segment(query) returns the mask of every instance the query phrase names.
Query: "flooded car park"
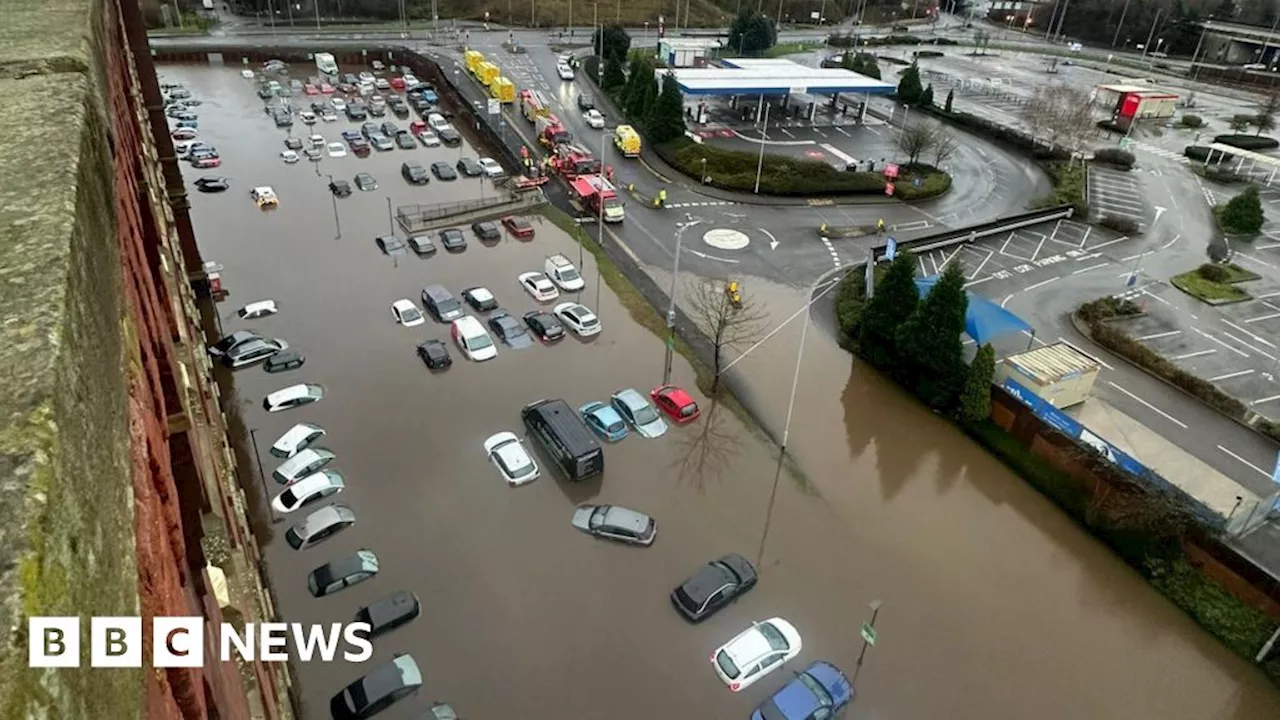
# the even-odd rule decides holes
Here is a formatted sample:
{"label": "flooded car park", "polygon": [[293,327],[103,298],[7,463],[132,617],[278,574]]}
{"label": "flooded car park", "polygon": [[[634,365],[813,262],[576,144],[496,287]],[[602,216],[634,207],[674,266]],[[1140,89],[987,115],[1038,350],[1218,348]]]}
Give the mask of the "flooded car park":
{"label": "flooded car park", "polygon": [[[879,641],[860,675],[851,717],[1272,718],[1277,705],[1257,678],[992,459],[863,369],[851,372],[847,354],[811,339],[791,438],[806,477],[783,474],[757,587],[697,626],[691,625],[672,608],[669,593],[709,561],[736,552],[755,563],[776,467],[771,445],[694,389],[692,369],[677,356],[672,379],[695,394],[702,416],[652,439],[635,434],[605,446],[604,477],[574,485],[559,479],[541,447],[528,443],[543,471],[538,479],[512,488],[485,455],[483,443],[501,430],[524,436],[519,410],[540,398],[564,398],[573,409],[630,387],[645,395],[662,381],[663,341],[631,321],[624,303],[598,278],[593,259],[550,223],[533,216],[534,237],[469,242],[463,252],[387,257],[374,245],[377,236],[395,232],[394,205],[473,199],[493,187],[484,177],[409,186],[398,174],[408,158],[426,167],[484,153],[441,145],[285,165],[278,157],[285,135],[263,111],[254,86],[230,69],[164,67],[202,100],[200,139],[218,147],[231,192],[192,196],[192,215],[203,254],[220,262],[231,297],[220,308],[225,332],[249,328],[306,355],[305,366],[278,375],[253,367],[235,371],[230,402],[257,436],[267,474],[279,464],[265,451],[296,422],[318,424],[346,488],[333,498],[355,511],[355,524],[312,548],[292,550],[284,530],[330,500],[271,524],[262,544],[282,621],[349,622],[358,610],[403,589],[418,596],[421,615],[374,641],[374,658],[362,665],[296,664],[305,718],[325,718],[330,696],[400,652],[412,653],[422,670],[424,689],[384,714],[394,720],[446,700],[465,718],[743,718],[813,660],[831,660],[853,678],[867,602],[884,599]],[[437,283],[455,295],[481,285],[514,317],[574,299],[597,313],[603,332],[515,350],[500,344],[492,360],[467,361],[442,322],[399,326],[389,308]],[[717,678],[709,656],[755,621],[783,617],[803,636],[803,651],[783,668],[736,694]],[[577,505],[617,504],[654,517],[660,530],[651,547],[629,547],[588,537],[570,524]],[[769,417],[783,415],[796,341],[789,328],[742,365]],[[332,595],[314,599],[306,586],[312,570],[366,548],[377,554],[378,575]],[[554,253],[578,263],[587,287],[540,304],[517,284],[519,274],[542,271]],[[298,382],[324,387],[322,401],[270,415],[260,406],[265,395]],[[378,179],[379,189],[334,199],[327,175],[350,180],[362,170]],[[431,373],[416,354],[419,343],[442,340],[454,358],[451,368]],[[261,297],[275,300],[278,313],[240,320],[235,309]],[[279,206],[260,211],[247,196],[253,186],[272,186]],[[360,124],[343,119],[314,127],[328,139]],[[842,392],[809,381],[837,376]],[[246,492],[261,494],[244,467]],[[189,183],[201,172],[183,165]]]}

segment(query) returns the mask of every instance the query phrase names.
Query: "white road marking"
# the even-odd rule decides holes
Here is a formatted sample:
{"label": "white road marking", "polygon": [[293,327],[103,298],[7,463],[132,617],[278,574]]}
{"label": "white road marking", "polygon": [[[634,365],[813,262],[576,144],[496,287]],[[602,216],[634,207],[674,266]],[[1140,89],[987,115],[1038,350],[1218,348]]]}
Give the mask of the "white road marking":
{"label": "white road marking", "polygon": [[1087,249],[1095,251],[1107,246],[1129,239],[1127,235],[1123,237],[1112,240],[1093,246]]}
{"label": "white road marking", "polygon": [[1240,371],[1229,373],[1207,379],[1211,382],[1215,382],[1228,379],[1252,374],[1255,370],[1249,369]]}
{"label": "white road marking", "polygon": [[1231,339],[1236,342],[1245,347],[1264,356],[1273,361],[1277,358],[1274,356],[1256,347],[1228,332],[1223,331],[1224,336]]}
{"label": "white road marking", "polygon": [[1060,279],[1061,279],[1061,276],[1056,276],[1045,280],[1029,286],[1024,289],[1024,291],[1030,291],[1051,283]]}
{"label": "white road marking", "polygon": [[920,265],[921,275],[927,275],[927,270],[925,265],[923,256],[917,256]]}
{"label": "white road marking", "polygon": [[1011,300],[1014,295],[1010,294],[1001,301],[1000,305],[1003,309],[1009,301],[1010,300]]}
{"label": "white road marking", "polygon": [[1242,457],[1221,445],[1217,445],[1217,448],[1231,457],[1266,477],[1270,478],[1272,474],[1255,465]]}
{"label": "white road marking", "polygon": [[[969,279],[976,277],[991,258],[994,254],[994,251],[988,251],[987,255],[981,262],[978,266],[976,270],[969,276]],[[960,247],[968,247],[967,245],[963,245]]]}
{"label": "white road marking", "polygon": [[1102,263],[1076,270],[1072,272],[1073,275],[1077,275],[1096,269],[1104,267],[1110,265],[1109,261]]}
{"label": "white road marking", "polygon": [[1278,292],[1273,292],[1261,295],[1255,296],[1255,299],[1265,299],[1273,297],[1280,296],[1280,291],[1276,291]]}
{"label": "white road marking", "polygon": [[940,273],[940,271],[936,257],[933,252],[929,252],[928,256],[932,265],[934,269],[934,274],[936,275]]}
{"label": "white road marking", "polygon": [[940,270],[945,269],[948,263],[956,257],[959,253],[963,246],[959,246],[949,257],[945,255],[945,251],[939,251],[944,257],[944,259],[940,266]]}
{"label": "white road marking", "polygon": [[1206,349],[1208,350],[1197,351],[1177,356],[1170,358],[1173,360],[1183,360],[1192,358],[1216,353],[1216,349]]}
{"label": "white road marking", "polygon": [[1271,264],[1254,257],[1248,254],[1241,252],[1235,252],[1234,255],[1241,257],[1264,266],[1274,268],[1275,266]]}
{"label": "white road marking", "polygon": [[1168,301],[1150,292],[1143,288],[1142,294],[1152,298],[1168,306],[1172,307],[1172,304]]}
{"label": "white road marking", "polygon": [[1280,317],[1280,313],[1273,313],[1265,315],[1256,317],[1243,320],[1244,323],[1252,323],[1276,318]]}
{"label": "white road marking", "polygon": [[1264,344],[1275,350],[1277,346],[1263,338],[1228,320],[1223,319],[1223,323],[1248,335],[1253,339]]}
{"label": "white road marking", "polygon": [[1250,404],[1255,406],[1259,404],[1276,400],[1280,399],[1280,395],[1275,395],[1256,400],[1251,402]]}
{"label": "white road marking", "polygon": [[[1084,248],[1090,233],[1091,234],[1092,226],[1086,226],[1084,236],[1081,240],[1079,247]],[[1125,239],[1124,237],[1120,240]]]}
{"label": "white road marking", "polygon": [[847,137],[851,137],[851,134],[846,131],[837,125],[836,127],[834,127],[835,131],[840,133],[846,136]]}
{"label": "white road marking", "polygon": [[1180,330],[1174,330],[1165,332],[1152,334],[1146,336],[1138,337],[1137,340],[1142,341],[1157,339],[1175,336],[1182,334]]}
{"label": "white road marking", "polygon": [[1001,247],[999,251],[1001,254],[1005,254],[1005,251],[1008,245],[1016,235],[1016,231],[1010,233],[1008,237]]}
{"label": "white road marking", "polygon": [[1181,234],[1177,234],[1173,239],[1161,246],[1162,250],[1170,248],[1173,245],[1181,238]]}
{"label": "white road marking", "polygon": [[990,280],[994,279],[994,276],[987,276],[980,279],[974,280],[967,282],[964,286],[966,289],[972,286],[986,282]]}
{"label": "white road marking", "polygon": [[1193,327],[1192,330],[1209,340],[1216,343],[1241,356],[1246,358],[1250,357],[1248,354],[1236,348],[1201,330]]}
{"label": "white road marking", "polygon": [[1125,262],[1148,256],[1154,253],[1154,251],[1148,251],[1143,253],[1132,255],[1121,259],[1120,262]]}
{"label": "white road marking", "polygon": [[1031,339],[1033,342],[1038,343],[1042,346],[1047,346],[1047,343],[1036,336],[1032,333],[1024,329],[1019,332]]}
{"label": "white road marking", "polygon": [[1188,426],[1180,421],[1127,390],[1111,381],[1108,381],[1108,384],[1153,411],[1184,429],[1187,429]]}
{"label": "white road marking", "polygon": [[1030,259],[1033,263],[1035,261],[1044,244],[1046,240],[1045,236],[1042,235],[1040,242],[1037,246]]}

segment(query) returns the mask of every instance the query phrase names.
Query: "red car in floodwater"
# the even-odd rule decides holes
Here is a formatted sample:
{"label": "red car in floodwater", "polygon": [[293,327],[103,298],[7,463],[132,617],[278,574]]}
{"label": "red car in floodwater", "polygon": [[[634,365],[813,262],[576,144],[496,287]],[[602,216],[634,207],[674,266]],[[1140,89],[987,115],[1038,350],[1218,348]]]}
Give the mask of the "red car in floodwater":
{"label": "red car in floodwater", "polygon": [[692,422],[700,416],[700,410],[696,402],[688,392],[678,386],[670,385],[663,385],[655,388],[651,391],[650,396],[655,405],[675,422],[681,424]]}

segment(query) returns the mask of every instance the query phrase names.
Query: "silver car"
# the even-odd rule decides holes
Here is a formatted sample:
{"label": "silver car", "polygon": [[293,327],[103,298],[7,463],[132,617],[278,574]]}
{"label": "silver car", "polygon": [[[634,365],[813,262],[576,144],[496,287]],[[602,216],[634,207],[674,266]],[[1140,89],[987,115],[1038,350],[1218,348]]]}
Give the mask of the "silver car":
{"label": "silver car", "polygon": [[290,484],[302,478],[317,472],[322,469],[336,458],[335,454],[326,448],[306,448],[281,464],[273,473],[274,479],[281,484]]}
{"label": "silver car", "polygon": [[634,389],[629,388],[615,393],[611,396],[611,403],[614,408],[637,433],[646,438],[654,438],[662,436],[667,430],[667,426],[652,403],[643,395]]}
{"label": "silver car", "polygon": [[285,538],[289,545],[296,550],[303,550],[313,546],[349,527],[356,522],[356,515],[348,506],[337,504],[333,504],[315,511],[286,531]]}
{"label": "silver car", "polygon": [[290,346],[282,339],[270,339],[256,338],[246,342],[235,345],[222,356],[221,360],[224,365],[234,370],[261,362],[281,352]]}
{"label": "silver car", "polygon": [[586,504],[578,507],[575,511],[571,521],[574,527],[587,534],[624,543],[645,546],[651,545],[656,537],[656,521],[643,513],[619,506]]}

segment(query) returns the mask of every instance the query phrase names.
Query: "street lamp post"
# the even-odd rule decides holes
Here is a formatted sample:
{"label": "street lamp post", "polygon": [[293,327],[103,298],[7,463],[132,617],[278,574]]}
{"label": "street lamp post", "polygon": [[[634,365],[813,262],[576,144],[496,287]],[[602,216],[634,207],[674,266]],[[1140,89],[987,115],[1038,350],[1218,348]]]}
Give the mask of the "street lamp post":
{"label": "street lamp post", "polygon": [[[753,192],[758,195],[760,186],[762,173],[765,144],[765,140],[767,136],[767,127],[769,112],[771,104],[765,106],[764,117],[764,122],[761,139],[756,178]],[[704,176],[705,174],[705,166],[704,168]]]}
{"label": "street lamp post", "polygon": [[340,220],[338,211],[337,198],[333,191],[333,175],[329,173],[328,178],[330,185],[330,194],[333,208],[335,223],[335,232],[336,230],[335,241],[341,238]]}
{"label": "street lamp post", "polygon": [[319,5],[319,0],[313,0],[313,5],[315,13],[316,28],[319,30],[321,26],[320,20]]}
{"label": "street lamp post", "polygon": [[668,384],[671,376],[675,335],[676,304],[679,275],[679,266],[683,235],[686,230],[701,223],[701,219],[695,219],[691,214],[685,213],[685,221],[677,223],[677,229],[675,233],[675,252],[673,264],[671,287],[669,297],[669,307],[666,318],[668,333],[665,351],[663,380],[662,384]]}
{"label": "street lamp post", "polygon": [[267,485],[266,478],[261,459],[259,448],[256,437],[257,428],[250,428],[249,432],[254,453],[255,461],[261,485],[264,493],[263,498],[263,502],[267,510],[268,515],[275,521],[274,513],[271,508],[271,494]]}
{"label": "street lamp post", "polygon": [[1143,53],[1140,59],[1145,60],[1150,47],[1151,40],[1155,33],[1160,16],[1163,11],[1163,8],[1158,8],[1154,18],[1146,41],[1143,46]]}
{"label": "street lamp post", "polygon": [[868,606],[872,611],[872,615],[870,621],[862,626],[861,631],[861,635],[863,639],[863,645],[856,664],[853,680],[856,684],[856,679],[863,664],[867,649],[875,644],[876,640],[876,634],[874,631],[874,627],[879,610],[883,603],[879,600],[873,600]]}

